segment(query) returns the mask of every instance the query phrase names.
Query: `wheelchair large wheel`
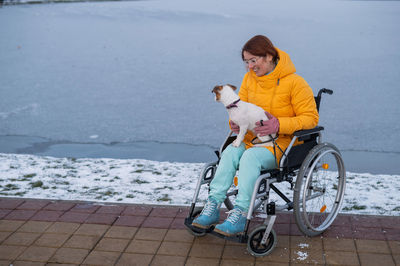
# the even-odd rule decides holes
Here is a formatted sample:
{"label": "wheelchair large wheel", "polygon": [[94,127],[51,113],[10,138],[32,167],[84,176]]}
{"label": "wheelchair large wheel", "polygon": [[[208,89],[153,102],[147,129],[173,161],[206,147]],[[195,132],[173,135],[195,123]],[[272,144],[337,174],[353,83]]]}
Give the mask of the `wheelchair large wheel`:
{"label": "wheelchair large wheel", "polygon": [[343,200],[345,190],[346,174],[344,164],[340,152],[334,145],[327,143],[323,143],[317,145],[308,153],[299,170],[297,177],[294,193],[294,199],[293,199],[295,219],[299,229],[303,233],[308,236],[315,236],[320,234],[330,226],[339,213]]}
{"label": "wheelchair large wheel", "polygon": [[265,244],[262,244],[262,239],[267,228],[267,226],[264,225],[257,227],[249,236],[247,245],[247,249],[250,254],[254,256],[259,257],[268,255],[272,252],[276,245],[277,241],[277,237],[275,231],[272,229],[269,235]]}

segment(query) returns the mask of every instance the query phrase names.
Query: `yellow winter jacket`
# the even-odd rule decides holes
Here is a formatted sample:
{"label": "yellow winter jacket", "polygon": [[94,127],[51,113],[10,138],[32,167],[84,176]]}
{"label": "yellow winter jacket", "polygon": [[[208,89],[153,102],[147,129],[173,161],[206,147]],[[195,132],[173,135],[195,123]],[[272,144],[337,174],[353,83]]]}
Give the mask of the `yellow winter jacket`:
{"label": "yellow winter jacket", "polygon": [[[300,75],[295,74],[296,70],[288,54],[281,50],[277,49],[279,54],[279,62],[273,71],[267,75],[259,77],[251,70],[245,74],[240,88],[239,95],[240,99],[246,102],[252,103],[263,108],[266,111],[270,113],[279,120],[279,136],[276,142],[283,151],[287,148],[292,138],[292,134],[298,130],[311,129],[318,125],[319,116],[314,98],[313,91],[304,79]],[[253,146],[251,142],[255,137],[252,132],[248,131],[244,140],[247,149]],[[282,155],[279,149],[275,148],[278,163]],[[266,147],[273,153],[274,153],[273,147]]]}

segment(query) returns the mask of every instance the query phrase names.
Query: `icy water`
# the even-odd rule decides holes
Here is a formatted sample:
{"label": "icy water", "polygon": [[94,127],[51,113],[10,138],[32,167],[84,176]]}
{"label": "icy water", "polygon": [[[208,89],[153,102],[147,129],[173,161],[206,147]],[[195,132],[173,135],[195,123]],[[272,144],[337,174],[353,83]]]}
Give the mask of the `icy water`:
{"label": "icy water", "polygon": [[269,35],[277,46],[291,55],[299,74],[306,79],[315,92],[324,87],[334,90],[334,95],[323,97],[320,122],[325,128],[324,140],[334,143],[344,153],[347,169],[360,172],[400,174],[399,118],[400,82],[400,37],[398,33],[400,1],[312,1],[283,3],[250,1],[245,3],[228,1],[192,1],[166,0],[162,1],[103,2],[6,6],[0,9],[0,92],[0,153],[25,153],[63,157],[143,158],[161,161],[202,162],[216,159],[212,151],[219,146],[227,134],[227,114],[223,107],[214,101],[210,91],[217,84],[231,83],[239,86],[245,70],[240,59],[240,47],[255,34]]}

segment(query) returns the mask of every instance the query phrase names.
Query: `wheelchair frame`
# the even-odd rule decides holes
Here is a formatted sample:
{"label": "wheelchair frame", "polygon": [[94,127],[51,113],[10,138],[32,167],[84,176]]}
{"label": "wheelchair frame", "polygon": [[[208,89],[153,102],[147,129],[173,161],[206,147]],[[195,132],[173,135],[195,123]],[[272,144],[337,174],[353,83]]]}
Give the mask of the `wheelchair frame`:
{"label": "wheelchair frame", "polygon": [[[276,217],[276,211],[290,210],[294,209],[296,223],[302,233],[308,236],[319,235],[331,225],[340,210],[344,197],[346,174],[344,164],[339,150],[331,143],[321,143],[323,127],[318,126],[313,129],[296,131],[289,145],[283,154],[279,163],[279,168],[262,171],[256,181],[251,199],[244,232],[234,236],[227,237],[213,231],[214,227],[207,229],[202,229],[192,226],[192,222],[196,216],[200,214],[201,209],[196,209],[196,203],[202,185],[210,184],[215,174],[222,152],[236,137],[230,132],[224,142],[216,153],[218,157],[217,161],[205,165],[199,177],[189,212],[189,216],[185,220],[186,227],[194,236],[202,236],[209,233],[228,240],[243,243],[248,242],[247,249],[254,256],[264,256],[271,253],[276,244],[276,234],[273,228]],[[326,195],[327,187],[318,187],[318,177],[313,176],[321,168],[330,167],[319,161],[326,155],[332,155],[338,171],[335,200],[333,202],[332,210],[320,225],[316,223],[325,211],[326,207],[321,208],[319,217],[316,211],[306,211],[308,201]],[[273,184],[285,181],[290,183],[292,190],[294,184],[293,177],[297,176],[295,185],[293,202]],[[261,208],[261,214],[266,215],[263,224],[248,234],[250,223],[254,213]],[[237,187],[232,191],[228,191],[224,203],[229,211],[234,207],[229,198],[238,194]],[[287,204],[277,205],[270,199],[269,194],[271,189]],[[334,92],[324,88],[319,91],[315,99],[319,111],[321,97],[322,93],[332,94]],[[303,144],[294,146],[296,140],[303,141]]]}

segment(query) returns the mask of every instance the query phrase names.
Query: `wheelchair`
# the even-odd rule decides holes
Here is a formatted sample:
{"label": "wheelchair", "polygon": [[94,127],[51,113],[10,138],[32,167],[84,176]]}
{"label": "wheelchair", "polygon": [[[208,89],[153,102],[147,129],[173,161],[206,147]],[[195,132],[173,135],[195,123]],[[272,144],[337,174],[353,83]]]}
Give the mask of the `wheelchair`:
{"label": "wheelchair", "polygon": [[[333,144],[322,142],[323,127],[319,126],[312,129],[294,132],[292,140],[279,161],[279,167],[261,172],[255,184],[248,213],[244,232],[234,236],[224,236],[213,231],[214,227],[207,229],[202,229],[192,226],[192,221],[202,212],[202,207],[196,207],[201,187],[205,185],[209,186],[215,174],[222,152],[236,137],[231,131],[217,153],[218,161],[206,164],[199,177],[188,215],[185,219],[184,223],[190,233],[197,237],[211,234],[228,240],[247,244],[247,249],[250,254],[257,257],[266,256],[272,252],[277,242],[277,236],[273,228],[276,218],[276,212],[293,209],[296,224],[303,234],[310,237],[322,234],[333,222],[340,211],[344,196],[346,181],[346,173],[344,163],[340,152]],[[238,191],[233,183],[232,187],[228,190],[224,204],[228,210],[233,209],[233,202]],[[274,183],[281,183],[288,182],[293,193],[293,200],[289,199]],[[318,112],[323,93],[332,94],[332,90],[322,88],[315,98]],[[262,217],[263,223],[249,232],[250,223],[253,217]],[[270,194],[271,190],[276,193],[275,197],[282,201],[272,200]],[[294,145],[297,139],[302,144]]]}

